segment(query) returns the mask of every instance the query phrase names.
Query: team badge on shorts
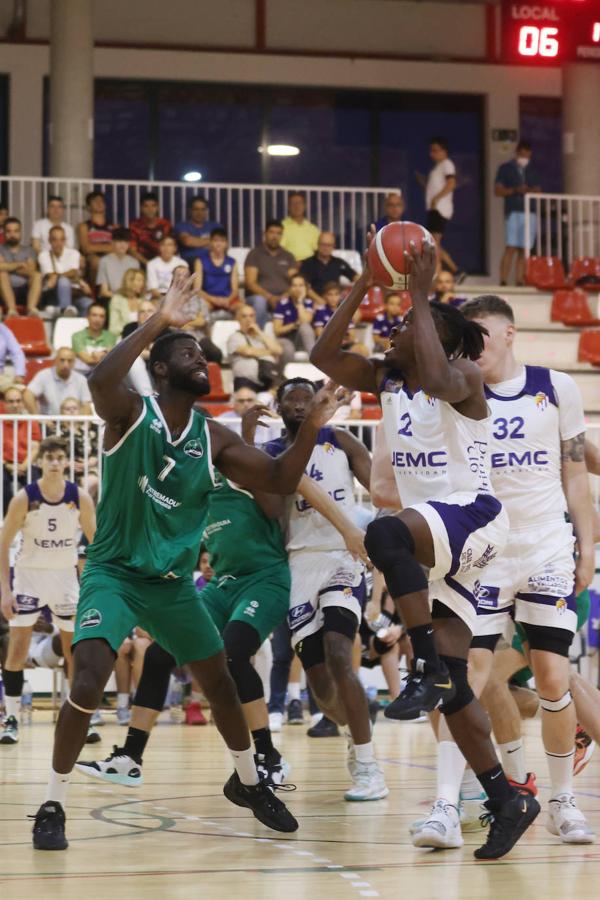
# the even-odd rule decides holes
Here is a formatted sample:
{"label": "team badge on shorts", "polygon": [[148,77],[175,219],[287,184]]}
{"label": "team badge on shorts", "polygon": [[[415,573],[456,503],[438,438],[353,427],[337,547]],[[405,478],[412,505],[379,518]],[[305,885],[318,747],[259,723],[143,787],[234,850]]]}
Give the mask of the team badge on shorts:
{"label": "team badge on shorts", "polygon": [[564,614],[568,607],[567,600],[564,598],[559,598],[556,602],[556,608],[559,614]]}
{"label": "team badge on shorts", "polygon": [[93,608],[85,612],[82,616],[80,622],[80,628],[93,627],[100,625],[102,621],[102,614],[97,609]]}
{"label": "team badge on shorts", "polygon": [[189,456],[193,458],[199,459],[204,455],[204,451],[201,440],[197,439],[191,439],[186,442],[183,448],[184,453]]}

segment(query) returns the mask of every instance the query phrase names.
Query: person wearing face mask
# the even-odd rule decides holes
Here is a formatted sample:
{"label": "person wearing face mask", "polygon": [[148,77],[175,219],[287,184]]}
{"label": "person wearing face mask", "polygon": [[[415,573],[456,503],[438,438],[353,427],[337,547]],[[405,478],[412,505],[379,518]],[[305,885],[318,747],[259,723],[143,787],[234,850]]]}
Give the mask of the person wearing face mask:
{"label": "person wearing face mask", "polygon": [[[525,249],[525,194],[541,191],[539,174],[532,161],[532,148],[529,142],[521,140],[517,146],[515,158],[499,166],[496,176],[494,190],[495,196],[504,198],[504,208],[506,239],[506,245],[500,265],[500,282],[503,286],[507,284],[510,277],[513,264],[516,258],[516,285],[524,285]],[[535,241],[537,226],[537,217],[533,212],[530,218],[530,247]]]}

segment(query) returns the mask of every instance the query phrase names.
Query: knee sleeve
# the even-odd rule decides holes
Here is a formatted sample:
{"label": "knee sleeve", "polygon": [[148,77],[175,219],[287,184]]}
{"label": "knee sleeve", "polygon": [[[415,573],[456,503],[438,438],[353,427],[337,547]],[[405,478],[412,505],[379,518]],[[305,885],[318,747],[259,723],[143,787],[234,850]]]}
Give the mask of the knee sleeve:
{"label": "knee sleeve", "polygon": [[236,686],[241,704],[252,702],[263,697],[264,693],[262,681],[250,660],[260,647],[260,637],[257,631],[245,622],[231,621],[226,627],[223,634],[228,667]]}
{"label": "knee sleeve", "polygon": [[540,695],[540,704],[542,709],[549,712],[559,712],[568,707],[572,701],[572,696],[569,690],[559,699],[554,701],[543,698]]}
{"label": "knee sleeve", "polygon": [[528,623],[523,622],[519,623],[525,632],[531,650],[539,650],[553,653],[568,658],[571,644],[573,640],[573,633],[566,629],[534,625]]}
{"label": "knee sleeve", "polygon": [[415,545],[412,535],[407,525],[399,518],[392,516],[385,516],[370,523],[366,531],[365,546],[373,563],[384,575],[389,593],[394,598],[427,589],[428,583],[423,569],[414,557]]}
{"label": "knee sleeve", "polygon": [[486,635],[474,636],[470,645],[472,649],[485,649],[494,652],[501,635],[499,634],[495,634],[493,635]]}
{"label": "knee sleeve", "polygon": [[168,692],[170,675],[176,664],[175,658],[155,642],[148,647],[145,654],[142,673],[132,705],[161,711],[164,707]]}
{"label": "knee sleeve", "polygon": [[350,610],[340,606],[331,606],[323,608],[323,632],[334,632],[343,635],[353,642],[358,629],[359,623],[355,614]]}
{"label": "knee sleeve", "polygon": [[451,715],[458,712],[468,706],[474,698],[474,695],[468,681],[468,667],[467,660],[459,658],[441,655],[440,660],[444,662],[448,670],[456,689],[456,693],[453,699],[440,706],[440,711],[445,715]]}

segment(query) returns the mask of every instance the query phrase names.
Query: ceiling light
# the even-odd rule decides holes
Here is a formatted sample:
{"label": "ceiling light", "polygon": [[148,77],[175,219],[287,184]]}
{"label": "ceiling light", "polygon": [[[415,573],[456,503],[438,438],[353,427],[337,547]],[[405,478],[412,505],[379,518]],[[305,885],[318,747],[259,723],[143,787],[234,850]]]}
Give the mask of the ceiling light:
{"label": "ceiling light", "polygon": [[296,156],[300,154],[300,149],[294,145],[280,144],[270,144],[265,147],[263,146],[259,147],[258,151],[262,153],[266,151],[267,154],[271,156],[278,156],[282,157],[287,156]]}
{"label": "ceiling light", "polygon": [[197,182],[202,180],[202,174],[198,171],[188,171],[183,176],[183,181],[191,183]]}

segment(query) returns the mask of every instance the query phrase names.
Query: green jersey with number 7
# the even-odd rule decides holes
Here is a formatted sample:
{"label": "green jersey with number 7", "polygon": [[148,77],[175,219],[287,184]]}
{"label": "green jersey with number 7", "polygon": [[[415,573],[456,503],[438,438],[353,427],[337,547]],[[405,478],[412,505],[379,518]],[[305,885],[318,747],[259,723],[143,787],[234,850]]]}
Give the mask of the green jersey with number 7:
{"label": "green jersey with number 7", "polygon": [[174,578],[191,575],[197,562],[206,512],[206,498],[215,485],[207,420],[192,408],[187,426],[176,440],[172,439],[168,426],[154,397],[144,397],[143,408],[136,422],[112,449],[103,451],[102,498],[97,509],[97,529],[95,538],[87,553],[88,560],[121,566],[143,578]]}

